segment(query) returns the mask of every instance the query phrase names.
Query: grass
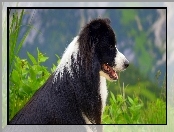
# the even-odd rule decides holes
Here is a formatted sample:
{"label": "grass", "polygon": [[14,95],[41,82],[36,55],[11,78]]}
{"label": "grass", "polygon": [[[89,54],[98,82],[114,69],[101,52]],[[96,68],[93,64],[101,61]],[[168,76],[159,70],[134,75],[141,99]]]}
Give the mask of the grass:
{"label": "grass", "polygon": [[125,98],[121,95],[114,96],[112,92],[110,93],[112,98],[109,98],[109,105],[107,105],[103,114],[102,119],[102,124],[166,124],[166,104],[163,100],[158,98],[158,99],[152,102],[147,102],[146,101],[147,105],[145,108],[144,102],[138,97],[134,97],[132,98],[128,96]]}
{"label": "grass", "polygon": [[[37,30],[30,24],[26,25],[22,25],[23,16],[28,14],[26,13],[25,13],[24,9],[20,10],[9,10],[9,52],[10,50],[9,55],[9,66],[10,76],[12,71],[12,70],[14,66],[15,57],[18,56],[18,55],[20,51],[22,46],[27,38],[27,37],[32,29],[33,29]],[[23,34],[21,39],[19,39],[20,29],[21,31],[22,26],[25,26],[26,28],[26,30],[24,34]]]}
{"label": "grass", "polygon": [[[132,86],[126,86],[126,89],[119,84],[118,83],[118,87],[120,87],[120,94],[114,95],[111,91],[109,94],[109,98],[107,106],[105,108],[102,118],[102,124],[166,124],[166,103],[165,101],[166,97],[164,97],[166,91],[164,90],[165,84],[165,83],[163,83],[161,95],[163,95],[158,98],[153,97],[152,101],[147,100],[143,97],[138,94],[133,94],[133,96],[131,97],[127,95],[126,94],[126,90],[130,91],[129,90]],[[136,87],[134,86],[134,89],[138,89],[138,88],[142,89],[143,85],[142,84],[142,88],[139,84],[138,87]],[[164,78],[164,82],[165,82],[165,76]],[[151,93],[149,94],[154,94],[152,93]]]}
{"label": "grass", "polygon": [[14,68],[12,71],[10,78],[10,107],[9,112],[10,110],[10,116],[9,114],[10,119],[15,115],[17,111],[19,111],[32,96],[35,92],[47,79],[50,74],[47,69],[47,68],[41,65],[41,63],[45,62],[48,58],[37,49],[38,55],[36,60],[30,53],[27,53],[29,58],[30,58],[30,62],[24,59],[20,59],[19,57],[15,57]]}

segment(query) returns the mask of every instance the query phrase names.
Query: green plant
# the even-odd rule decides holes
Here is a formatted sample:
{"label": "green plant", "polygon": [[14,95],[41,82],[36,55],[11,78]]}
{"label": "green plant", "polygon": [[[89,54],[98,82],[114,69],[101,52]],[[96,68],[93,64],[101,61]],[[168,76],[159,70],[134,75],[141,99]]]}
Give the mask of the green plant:
{"label": "green plant", "polygon": [[10,75],[13,68],[13,63],[15,59],[15,56],[18,55],[19,52],[25,40],[31,29],[31,28],[28,29],[26,33],[20,41],[19,43],[18,41],[19,35],[22,24],[22,19],[24,15],[24,10],[25,9],[21,10],[20,14],[18,11],[20,10],[14,10],[13,14],[10,8],[9,13],[9,52],[10,50],[9,55],[9,65]]}
{"label": "green plant", "polygon": [[[25,14],[24,9],[20,10],[15,10],[9,9],[8,11],[9,25],[9,29],[7,29],[9,32],[8,36],[9,44],[9,50],[8,48],[9,54],[9,67],[8,69],[9,73],[9,77],[10,83],[9,81],[10,87],[10,94],[12,90],[13,91],[11,95],[9,95],[13,98],[10,98],[10,104],[13,104],[14,106],[11,110],[12,114],[15,111],[16,107],[15,105],[18,103],[18,98],[14,95],[18,95],[18,93],[17,93],[20,88],[17,89],[16,87],[20,85],[22,83],[18,82],[20,84],[17,84],[17,81],[21,81],[19,80],[21,79],[20,77],[17,69],[14,68],[14,64],[16,60],[17,61],[19,62],[19,58],[17,57],[23,44],[26,39],[32,28],[32,26],[28,25],[22,25],[22,22],[24,14]],[[25,33],[24,34],[20,40],[19,38],[19,34],[22,26],[27,26],[27,29]],[[25,60],[21,60],[20,64],[25,63]],[[16,103],[12,103],[14,100]],[[22,103],[17,104],[20,106],[21,104]],[[16,64],[16,68],[17,68],[17,62]],[[12,74],[13,71],[13,76]],[[20,68],[19,66],[18,68]]]}
{"label": "green plant", "polygon": [[[9,37],[8,35],[9,39],[9,52],[10,50],[9,55],[9,74],[10,76],[14,65],[15,57],[16,56],[18,55],[22,47],[22,46],[26,40],[31,30],[34,29],[36,30],[36,28],[29,23],[30,24],[24,25],[22,24],[23,16],[27,14],[24,9],[20,10],[19,9],[13,10],[9,9]],[[22,26],[25,26],[26,28],[26,32],[25,30],[24,36],[23,34],[20,40],[19,37]],[[38,33],[40,33],[39,30]]]}
{"label": "green plant", "polygon": [[156,101],[151,102],[147,102],[147,108],[142,110],[141,117],[142,122],[145,124],[165,124],[166,122],[166,101],[165,103],[162,99],[158,98]]}
{"label": "green plant", "polygon": [[103,124],[128,124],[139,123],[140,113],[141,108],[142,110],[143,104],[139,98],[138,97],[132,98],[128,96],[129,97],[125,98],[123,97],[125,96],[121,95],[113,96],[115,95],[111,92],[110,91],[111,97],[109,100],[110,105],[107,105],[103,114],[102,121]]}
{"label": "green plant", "polygon": [[[132,92],[132,97],[128,96],[125,96],[126,91],[127,91],[131,88],[135,89],[136,90],[140,89],[144,87],[144,85],[138,85],[138,89],[136,85],[135,86],[131,85],[132,86],[126,86],[126,89],[124,89],[124,84],[122,89],[119,83],[118,86],[120,88],[120,92],[121,94],[114,95],[113,92],[110,92],[109,97],[109,101],[106,107],[102,117],[102,123],[105,124],[166,124],[166,104],[165,99],[161,96],[157,98],[155,98],[151,100],[147,100],[137,94],[133,94]],[[166,77],[164,77],[162,88],[165,89],[165,87]],[[165,94],[165,92],[167,91],[163,91],[164,96]],[[153,93],[147,93],[148,95]],[[146,84],[145,82],[142,84]],[[120,81],[117,82],[120,83]],[[143,92],[142,89],[141,92]]]}
{"label": "green plant", "polygon": [[37,59],[36,59],[29,53],[27,53],[29,58],[31,62],[31,65],[27,60],[23,59],[18,58],[20,57],[15,57],[14,65],[14,69],[12,71],[10,78],[10,119],[15,115],[17,111],[19,111],[32,96],[35,92],[47,79],[50,74],[47,69],[47,67],[41,66],[41,63],[45,62],[48,58],[37,49]]}

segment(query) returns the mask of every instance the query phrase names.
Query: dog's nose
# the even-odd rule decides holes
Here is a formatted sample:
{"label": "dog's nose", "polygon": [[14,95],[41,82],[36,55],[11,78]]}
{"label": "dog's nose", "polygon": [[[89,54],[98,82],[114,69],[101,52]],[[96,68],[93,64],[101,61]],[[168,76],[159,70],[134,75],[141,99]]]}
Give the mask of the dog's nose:
{"label": "dog's nose", "polygon": [[125,68],[127,68],[129,65],[129,61],[127,59],[124,63]]}

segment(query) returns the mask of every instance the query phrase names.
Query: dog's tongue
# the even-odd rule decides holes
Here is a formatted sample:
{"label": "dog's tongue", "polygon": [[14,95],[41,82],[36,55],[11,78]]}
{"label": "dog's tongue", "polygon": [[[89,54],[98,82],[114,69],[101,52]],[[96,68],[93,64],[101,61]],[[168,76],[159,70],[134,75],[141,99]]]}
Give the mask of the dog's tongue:
{"label": "dog's tongue", "polygon": [[113,69],[113,68],[106,64],[104,64],[104,68],[107,72],[111,78],[114,78],[112,79],[117,80],[118,79],[118,75],[117,74]]}

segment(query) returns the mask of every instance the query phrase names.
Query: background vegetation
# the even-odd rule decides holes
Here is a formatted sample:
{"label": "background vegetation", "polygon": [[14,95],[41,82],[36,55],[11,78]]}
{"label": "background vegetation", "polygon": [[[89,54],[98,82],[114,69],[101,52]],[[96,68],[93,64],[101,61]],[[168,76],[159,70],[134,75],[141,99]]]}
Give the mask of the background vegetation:
{"label": "background vegetation", "polygon": [[[109,96],[107,106],[103,115],[102,122],[104,124],[166,124],[166,75],[165,77],[166,68],[165,61],[159,65],[155,65],[165,54],[165,46],[162,47],[155,45],[155,37],[154,32],[149,29],[153,27],[152,26],[160,17],[157,10],[144,10],[132,9],[130,10],[104,10],[103,16],[111,18],[113,28],[117,31],[116,33],[118,40],[118,48],[125,54],[129,55],[129,60],[131,60],[131,65],[125,72],[121,73],[119,81],[115,83],[108,82]],[[72,10],[15,10],[10,11],[9,48],[9,93],[10,91],[9,100],[9,120],[15,115],[18,110],[20,110],[33,94],[45,81],[52,72],[53,72],[57,65],[59,60],[55,54],[61,55],[67,45],[61,45],[64,44],[68,44],[78,31],[79,27],[73,25],[83,25],[90,17],[94,18],[98,15],[97,12],[102,12],[95,10],[90,13],[90,10],[78,10],[76,9]],[[161,45],[165,44],[166,38],[163,36],[161,40]],[[36,22],[41,24],[35,27]],[[49,19],[49,23],[45,22]],[[166,32],[166,27],[164,27],[164,28]]]}

